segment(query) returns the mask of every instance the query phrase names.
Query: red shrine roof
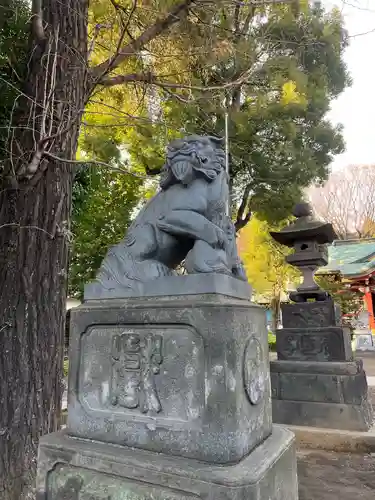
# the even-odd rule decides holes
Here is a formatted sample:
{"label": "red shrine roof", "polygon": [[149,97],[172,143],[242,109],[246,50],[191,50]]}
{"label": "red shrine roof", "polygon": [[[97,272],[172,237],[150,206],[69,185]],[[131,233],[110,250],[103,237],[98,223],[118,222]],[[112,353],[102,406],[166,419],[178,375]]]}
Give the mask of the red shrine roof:
{"label": "red shrine roof", "polygon": [[329,264],[319,269],[318,274],[340,272],[343,276],[351,279],[356,278],[365,278],[375,273],[375,238],[359,240],[336,240],[328,248],[329,260]]}

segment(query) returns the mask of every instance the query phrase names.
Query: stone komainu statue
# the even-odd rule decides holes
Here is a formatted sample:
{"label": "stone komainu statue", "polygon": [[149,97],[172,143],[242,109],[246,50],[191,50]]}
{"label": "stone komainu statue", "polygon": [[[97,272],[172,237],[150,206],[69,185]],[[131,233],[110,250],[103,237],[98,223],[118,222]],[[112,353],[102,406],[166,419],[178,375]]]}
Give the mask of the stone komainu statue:
{"label": "stone komainu statue", "polygon": [[132,288],[135,282],[146,282],[164,276],[176,274],[175,269],[182,261],[188,273],[223,273],[246,281],[245,273],[237,252],[234,224],[226,214],[229,192],[227,175],[224,168],[225,156],[221,146],[221,140],[213,137],[192,136],[171,142],[167,150],[166,162],[161,173],[160,190],[145,206],[131,225],[125,238],[118,244],[110,248],[97,275],[97,279],[104,288],[111,288],[114,283],[121,286]]}

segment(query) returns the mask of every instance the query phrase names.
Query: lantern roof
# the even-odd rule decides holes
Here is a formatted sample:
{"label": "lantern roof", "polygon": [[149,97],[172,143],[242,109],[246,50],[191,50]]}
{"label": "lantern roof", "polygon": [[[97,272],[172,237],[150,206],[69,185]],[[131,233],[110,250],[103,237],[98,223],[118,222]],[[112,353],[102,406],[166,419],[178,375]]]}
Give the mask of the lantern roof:
{"label": "lantern roof", "polygon": [[354,240],[336,240],[328,248],[328,264],[318,270],[318,274],[322,274],[341,273],[343,276],[351,279],[361,277],[365,278],[374,273],[375,273],[375,237],[370,239]]}
{"label": "lantern roof", "polygon": [[270,234],[274,240],[283,245],[291,247],[296,243],[302,241],[314,241],[319,244],[331,243],[337,237],[331,224],[320,221],[314,218],[311,206],[307,203],[299,203],[294,207],[293,216],[297,218],[278,232],[270,232]]}

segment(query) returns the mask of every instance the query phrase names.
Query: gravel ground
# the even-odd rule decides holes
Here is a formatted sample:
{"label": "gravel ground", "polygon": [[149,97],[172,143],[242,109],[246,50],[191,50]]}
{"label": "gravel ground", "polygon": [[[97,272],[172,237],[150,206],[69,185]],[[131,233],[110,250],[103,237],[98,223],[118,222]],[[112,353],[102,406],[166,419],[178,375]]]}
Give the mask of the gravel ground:
{"label": "gravel ground", "polygon": [[369,455],[359,455],[328,452],[305,451],[298,451],[298,458],[299,492],[299,500],[375,500],[375,454]]}

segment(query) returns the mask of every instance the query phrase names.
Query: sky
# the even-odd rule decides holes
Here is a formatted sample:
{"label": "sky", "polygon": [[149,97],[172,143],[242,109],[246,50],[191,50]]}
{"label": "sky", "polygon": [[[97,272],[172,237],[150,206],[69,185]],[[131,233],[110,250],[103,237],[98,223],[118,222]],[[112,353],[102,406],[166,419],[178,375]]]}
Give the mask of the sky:
{"label": "sky", "polygon": [[332,103],[329,118],[334,123],[342,123],[344,127],[344,136],[346,144],[346,150],[343,154],[336,156],[331,169],[337,169],[350,164],[375,164],[375,18],[375,0],[323,0],[323,4],[328,7],[337,6],[341,9],[350,38],[350,45],[344,56],[353,80],[352,86],[346,90]]}

